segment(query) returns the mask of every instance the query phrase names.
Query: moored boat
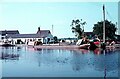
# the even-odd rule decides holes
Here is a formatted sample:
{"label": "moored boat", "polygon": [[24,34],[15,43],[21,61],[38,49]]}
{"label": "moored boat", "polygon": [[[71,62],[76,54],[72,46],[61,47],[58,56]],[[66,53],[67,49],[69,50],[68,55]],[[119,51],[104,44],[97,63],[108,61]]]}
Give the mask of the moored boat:
{"label": "moored boat", "polygon": [[2,42],[1,41],[0,46],[7,47],[11,46],[15,46],[15,45],[8,42]]}
{"label": "moored boat", "polygon": [[79,49],[89,49],[90,44],[81,44],[83,45],[79,45]]}
{"label": "moored boat", "polygon": [[12,44],[2,44],[1,46],[7,47],[10,46],[16,46]]}

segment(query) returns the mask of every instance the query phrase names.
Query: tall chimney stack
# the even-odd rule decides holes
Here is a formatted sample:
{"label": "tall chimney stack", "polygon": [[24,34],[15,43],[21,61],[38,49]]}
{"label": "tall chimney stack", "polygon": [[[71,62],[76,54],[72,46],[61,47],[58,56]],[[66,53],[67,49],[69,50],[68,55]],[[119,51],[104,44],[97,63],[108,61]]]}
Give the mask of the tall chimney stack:
{"label": "tall chimney stack", "polygon": [[38,27],[37,35],[38,34],[40,34],[40,27]]}

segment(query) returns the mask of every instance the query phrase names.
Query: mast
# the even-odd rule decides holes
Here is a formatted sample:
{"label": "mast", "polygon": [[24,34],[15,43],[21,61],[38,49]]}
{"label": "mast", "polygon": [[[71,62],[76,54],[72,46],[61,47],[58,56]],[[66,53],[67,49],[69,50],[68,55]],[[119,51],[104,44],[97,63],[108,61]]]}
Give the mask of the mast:
{"label": "mast", "polygon": [[105,43],[105,6],[103,4],[103,43]]}
{"label": "mast", "polygon": [[52,36],[53,34],[53,24],[52,26]]}
{"label": "mast", "polygon": [[[117,21],[116,23],[116,27],[119,28],[117,25]],[[116,34],[119,34],[117,29]]]}

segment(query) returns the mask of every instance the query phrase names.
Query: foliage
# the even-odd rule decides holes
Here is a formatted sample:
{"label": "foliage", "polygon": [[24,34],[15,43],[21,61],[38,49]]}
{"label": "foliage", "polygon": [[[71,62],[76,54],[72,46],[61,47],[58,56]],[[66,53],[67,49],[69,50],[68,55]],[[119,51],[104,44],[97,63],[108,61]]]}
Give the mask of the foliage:
{"label": "foliage", "polygon": [[[70,26],[72,26],[72,28],[71,28],[73,33],[75,33],[75,35],[77,38],[81,38],[81,37],[84,33],[84,25],[86,24],[85,20],[83,23],[81,18],[81,20],[77,19],[78,20],[72,20],[72,22]],[[83,28],[80,27],[83,26]]]}
{"label": "foliage", "polygon": [[58,41],[58,40],[57,36],[54,36],[53,38],[55,43],[59,42]]}
{"label": "foliage", "polygon": [[[105,33],[106,39],[115,39],[115,33],[117,29],[115,26],[116,25],[111,22],[112,21],[105,20]],[[98,24],[94,24],[93,31],[94,34],[98,35],[100,39],[103,39],[103,21],[99,22],[96,23]]]}

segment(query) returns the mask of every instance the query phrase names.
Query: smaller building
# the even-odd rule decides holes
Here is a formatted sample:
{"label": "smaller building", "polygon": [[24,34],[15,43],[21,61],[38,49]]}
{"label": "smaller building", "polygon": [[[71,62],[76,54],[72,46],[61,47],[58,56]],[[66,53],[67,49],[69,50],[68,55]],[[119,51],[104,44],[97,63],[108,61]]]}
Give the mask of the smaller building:
{"label": "smaller building", "polygon": [[92,32],[85,32],[85,35],[90,39],[92,39],[93,38],[95,34]]}
{"label": "smaller building", "polygon": [[14,35],[15,34],[19,34],[19,31],[17,30],[2,30],[4,31],[0,31],[0,40],[7,38],[7,37],[9,34]]}

